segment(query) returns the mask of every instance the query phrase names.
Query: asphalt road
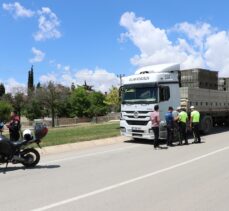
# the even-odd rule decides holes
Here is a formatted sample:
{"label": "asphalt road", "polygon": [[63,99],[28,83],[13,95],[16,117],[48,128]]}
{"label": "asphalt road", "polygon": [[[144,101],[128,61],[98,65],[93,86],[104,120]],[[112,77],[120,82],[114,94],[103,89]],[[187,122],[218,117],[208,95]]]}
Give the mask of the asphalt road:
{"label": "asphalt road", "polygon": [[[4,174],[0,171],[0,211],[6,211],[17,210],[21,211],[32,210],[44,210],[67,211],[71,210],[88,211],[143,211],[147,210],[152,211],[200,211],[219,211],[229,211],[229,132],[222,132],[202,137],[203,144],[191,144],[187,146],[179,146],[166,149],[154,150],[150,142],[128,142],[96,147],[90,149],[52,155],[41,155],[42,159],[40,165],[34,169],[24,169],[19,165],[15,167],[10,166],[7,172]],[[192,142],[191,138],[188,142]]]}

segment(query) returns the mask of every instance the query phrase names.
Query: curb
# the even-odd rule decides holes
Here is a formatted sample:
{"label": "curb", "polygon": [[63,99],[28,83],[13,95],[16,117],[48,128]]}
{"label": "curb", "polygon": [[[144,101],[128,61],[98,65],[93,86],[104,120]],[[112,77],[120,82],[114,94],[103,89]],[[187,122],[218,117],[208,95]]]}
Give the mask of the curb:
{"label": "curb", "polygon": [[114,137],[101,139],[80,142],[67,144],[53,146],[43,147],[42,149],[38,149],[39,153],[43,154],[41,155],[46,155],[60,153],[67,152],[75,150],[79,150],[91,148],[98,146],[102,146],[109,145],[117,143],[121,143],[130,139],[130,138],[122,136],[116,136],[118,137]]}

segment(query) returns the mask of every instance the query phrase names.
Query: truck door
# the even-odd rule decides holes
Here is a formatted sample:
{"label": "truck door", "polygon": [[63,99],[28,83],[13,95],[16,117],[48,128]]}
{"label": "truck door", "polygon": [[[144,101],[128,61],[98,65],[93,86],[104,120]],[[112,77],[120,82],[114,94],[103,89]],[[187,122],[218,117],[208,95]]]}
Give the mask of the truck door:
{"label": "truck door", "polygon": [[166,113],[169,106],[171,106],[170,103],[170,87],[168,86],[159,86],[159,100],[160,114],[161,120],[164,120],[165,113]]}

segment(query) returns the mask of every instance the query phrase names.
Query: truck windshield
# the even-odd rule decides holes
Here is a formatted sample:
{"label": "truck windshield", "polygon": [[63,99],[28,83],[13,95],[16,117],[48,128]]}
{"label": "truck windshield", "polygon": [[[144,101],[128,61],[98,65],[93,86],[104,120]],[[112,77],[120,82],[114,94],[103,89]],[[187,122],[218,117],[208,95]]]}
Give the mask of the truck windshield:
{"label": "truck windshield", "polygon": [[122,102],[123,104],[127,103],[138,104],[145,104],[156,103],[157,101],[158,96],[157,98],[158,93],[157,88],[156,86],[148,86],[150,85],[144,86],[134,86],[127,85],[129,86],[123,86],[122,91]]}

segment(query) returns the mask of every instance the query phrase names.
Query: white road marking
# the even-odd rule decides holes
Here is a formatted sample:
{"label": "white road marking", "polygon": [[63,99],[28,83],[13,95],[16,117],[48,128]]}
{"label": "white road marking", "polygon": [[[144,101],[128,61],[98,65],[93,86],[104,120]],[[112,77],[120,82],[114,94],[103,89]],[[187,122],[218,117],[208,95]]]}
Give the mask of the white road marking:
{"label": "white road marking", "polygon": [[171,166],[163,169],[146,174],[123,182],[119,183],[100,189],[81,195],[74,197],[61,201],[39,208],[31,210],[33,211],[43,211],[60,206],[66,204],[80,200],[92,196],[121,187],[138,181],[157,175],[168,171],[194,162],[199,160],[213,155],[226,150],[229,150],[229,146],[222,148],[211,152],[194,158]]}
{"label": "white road marking", "polygon": [[61,159],[53,160],[42,163],[42,162],[38,164],[41,165],[45,165],[53,163],[57,163],[64,162],[77,159],[89,157],[94,156],[100,155],[102,154],[106,154],[112,152],[120,151],[133,148],[139,147],[139,145],[135,145],[131,146],[119,148],[117,148],[115,149],[109,150],[98,152],[86,154],[74,156]]}

